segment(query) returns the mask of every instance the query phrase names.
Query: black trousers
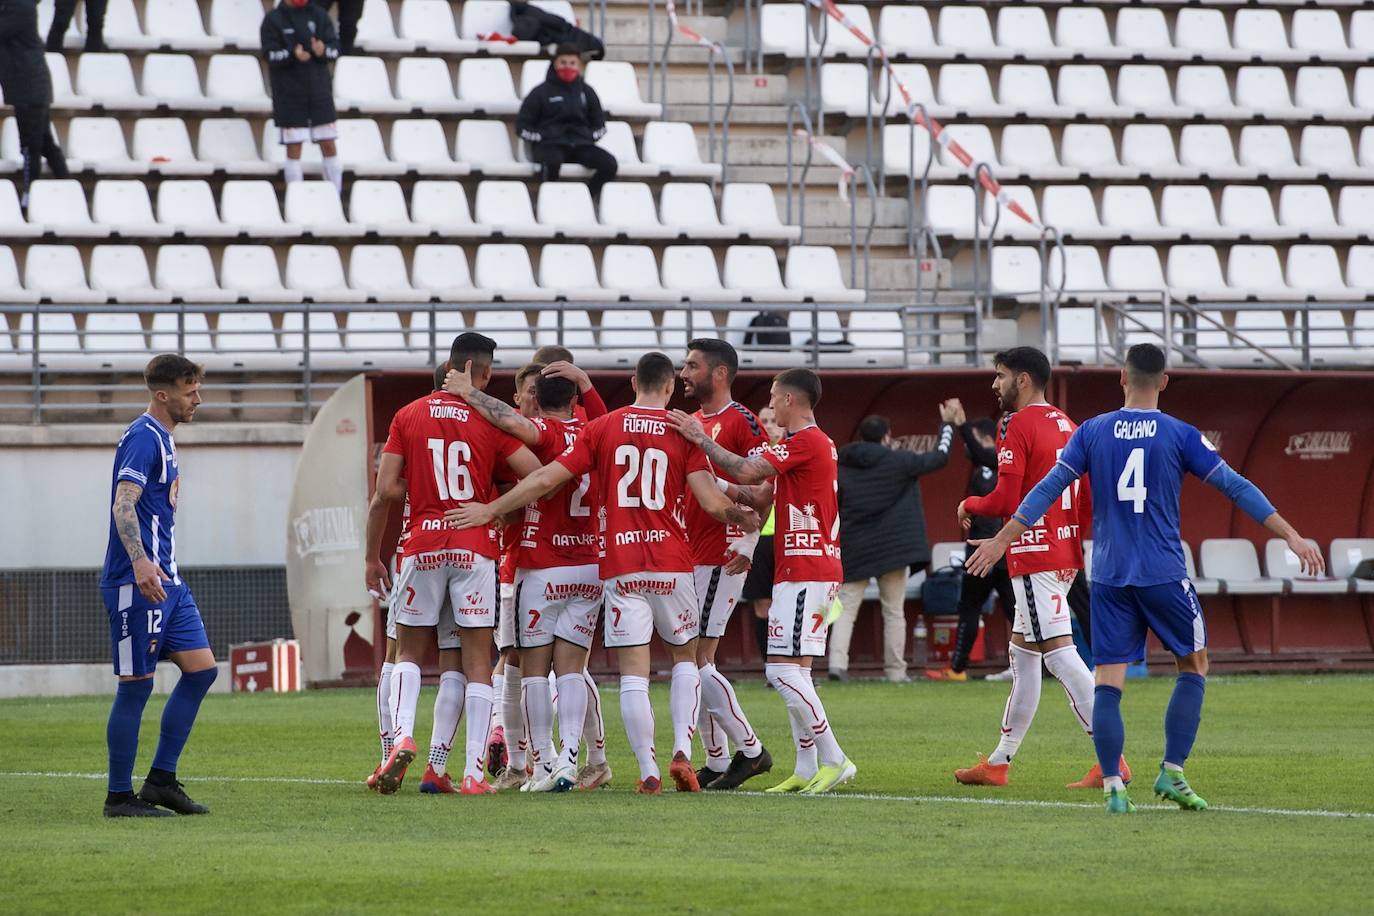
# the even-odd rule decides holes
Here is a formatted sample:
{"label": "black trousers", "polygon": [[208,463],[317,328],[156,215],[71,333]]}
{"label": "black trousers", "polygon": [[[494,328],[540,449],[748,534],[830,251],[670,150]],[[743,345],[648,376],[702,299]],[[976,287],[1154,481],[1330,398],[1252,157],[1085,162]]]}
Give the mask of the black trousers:
{"label": "black trousers", "polygon": [[593,170],[593,175],[589,183],[589,189],[593,198],[598,197],[603,185],[615,177],[618,169],[618,164],[612,153],[593,145],[570,146],[542,143],[533,145],[532,158],[542,166],[541,180],[548,181],[558,180],[563,163],[575,163]]}
{"label": "black trousers", "polygon": [[341,53],[348,54],[354,53],[357,33],[357,26],[363,10],[364,0],[329,0],[325,4],[326,8],[333,3],[337,3],[338,10],[337,15],[339,39]]}
{"label": "black trousers", "polygon": [[[108,0],[86,0],[86,36],[85,51],[102,51],[106,49],[103,40],[103,27]],[[68,29],[76,8],[77,0],[55,0],[54,15],[47,38],[47,51],[61,51],[63,37]]]}
{"label": "black trousers", "polygon": [[1009,621],[1014,619],[1014,594],[1005,561],[995,566],[988,576],[982,577],[967,574],[963,576],[958,606],[959,618],[950,666],[955,672],[962,672],[967,668],[969,656],[978,633],[981,611],[989,595],[996,590],[1003,611]]}
{"label": "black trousers", "polygon": [[21,206],[26,208],[28,203],[28,190],[32,182],[41,176],[42,159],[46,159],[53,176],[57,178],[68,178],[69,172],[64,154],[57,141],[50,119],[50,108],[46,105],[16,105],[14,109],[22,159],[20,190]]}

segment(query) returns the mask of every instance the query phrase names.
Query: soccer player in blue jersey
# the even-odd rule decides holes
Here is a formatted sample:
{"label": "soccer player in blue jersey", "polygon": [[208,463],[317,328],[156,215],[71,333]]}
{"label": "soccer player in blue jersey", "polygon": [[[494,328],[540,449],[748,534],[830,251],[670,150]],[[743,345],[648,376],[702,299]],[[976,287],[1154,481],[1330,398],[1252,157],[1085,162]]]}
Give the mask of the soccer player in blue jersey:
{"label": "soccer player in blue jersey", "polygon": [[[190,422],[199,403],[203,368],[178,354],[155,356],[145,368],[145,380],[152,396],[147,410],[127,428],[118,445],[114,462],[109,542],[100,585],[109,616],[114,669],[120,681],[107,726],[109,781],[104,813],[108,817],[208,814],[208,809],[189,798],[176,778],[177,763],[205,695],[216,678],[217,668],[197,605],[178,574],[174,538],[179,472],[172,432],[178,423]],[[142,713],[152,690],[155,667],[162,658],[170,659],[183,673],[164,706],[159,742],[147,778],[136,796],[131,787]]]}
{"label": "soccer player in blue jersey", "polygon": [[1092,581],[1093,653],[1097,666],[1092,736],[1103,775],[1108,813],[1133,812],[1118,768],[1125,737],[1120,705],[1127,664],[1144,656],[1147,628],[1175,655],[1178,675],[1164,721],[1165,749],[1154,793],[1188,811],[1208,807],[1184,780],[1183,767],[1195,740],[1200,721],[1207,670],[1206,627],[1196,592],[1188,577],[1180,532],[1180,492],[1185,473],[1191,473],[1223,493],[1245,512],[1289,545],[1307,575],[1319,575],[1325,567],[1320,551],[1302,538],[1252,483],[1232,470],[1195,427],[1159,411],[1158,400],[1168,381],[1164,351],[1151,344],[1139,344],[1129,349],[1120,380],[1126,395],[1123,408],[1083,422],[1067,444],[1057,464],[1027,496],[1003,530],[981,544],[965,565],[970,574],[985,575],[1013,542],[1079,477],[1088,474],[1092,488],[1094,544]]}

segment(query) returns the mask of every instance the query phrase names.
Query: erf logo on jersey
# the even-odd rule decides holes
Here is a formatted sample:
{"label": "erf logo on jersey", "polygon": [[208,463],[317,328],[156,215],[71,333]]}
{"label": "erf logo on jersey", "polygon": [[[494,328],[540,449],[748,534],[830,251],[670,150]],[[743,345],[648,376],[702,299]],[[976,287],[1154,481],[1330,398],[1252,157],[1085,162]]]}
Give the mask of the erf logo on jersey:
{"label": "erf logo on jersey", "polygon": [[781,461],[786,462],[789,456],[789,452],[785,443],[780,442],[766,447],[768,451],[770,451]]}
{"label": "erf logo on jersey", "polygon": [[1010,449],[1001,449],[998,454],[998,459],[999,465],[1010,465],[1014,463],[1015,459],[1015,453]]}

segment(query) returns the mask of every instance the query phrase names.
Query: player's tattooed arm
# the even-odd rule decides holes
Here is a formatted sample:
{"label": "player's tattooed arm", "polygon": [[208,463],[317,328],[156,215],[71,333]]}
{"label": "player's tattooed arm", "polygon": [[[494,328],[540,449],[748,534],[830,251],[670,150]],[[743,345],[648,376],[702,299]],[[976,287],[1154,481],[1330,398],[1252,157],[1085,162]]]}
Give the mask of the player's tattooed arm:
{"label": "player's tattooed arm", "polygon": [[528,445],[535,445],[540,439],[540,429],[510,405],[475,388],[471,381],[471,360],[462,370],[450,369],[445,380],[444,390],[462,398],[490,423]]}
{"label": "player's tattooed arm", "polygon": [[768,462],[761,458],[740,456],[722,447],[708,436],[698,420],[691,415],[679,410],[669,411],[668,420],[686,439],[701,447],[716,468],[725,472],[735,479],[745,484],[761,483],[776,473],[776,469]]}
{"label": "player's tattooed arm", "polygon": [[714,477],[709,471],[695,470],[688,475],[687,482],[701,508],[718,520],[739,527],[747,534],[759,530],[761,523],[758,513],[751,508],[735,504],[720,489]]}
{"label": "player's tattooed arm", "polygon": [[728,497],[735,502],[744,504],[752,508],[762,516],[766,514],[768,508],[773,502],[775,489],[771,481],[766,483],[749,486],[730,483],[725,492]]}
{"label": "player's tattooed arm", "polygon": [[136,584],[142,594],[150,600],[160,602],[166,600],[166,594],[161,582],[170,579],[160,568],[155,560],[148,557],[143,546],[136,507],[143,490],[142,486],[129,481],[118,481],[112,510],[116,531],[130,559]]}

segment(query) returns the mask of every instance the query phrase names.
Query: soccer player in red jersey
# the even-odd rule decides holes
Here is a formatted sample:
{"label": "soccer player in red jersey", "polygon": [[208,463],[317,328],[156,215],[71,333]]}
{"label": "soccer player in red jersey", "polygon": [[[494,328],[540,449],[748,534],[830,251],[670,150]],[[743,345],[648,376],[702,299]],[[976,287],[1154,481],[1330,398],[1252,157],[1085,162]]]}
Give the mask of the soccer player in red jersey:
{"label": "soccer player in red jersey", "polygon": [[676,383],[671,359],[652,351],[639,358],[634,377],[635,403],[590,423],[564,453],[489,505],[470,503],[446,514],[449,520],[465,528],[486,525],[503,514],[529,504],[585,474],[592,473],[591,493],[599,515],[599,564],[606,600],[606,647],[617,650],[621,678],[621,707],[628,738],[640,765],[639,792],[656,795],[662,788],[654,750],[654,721],[648,694],[651,638],[656,630],[673,659],[670,701],[674,731],[674,755],[669,771],[679,791],[700,790],[690,759],[692,736],[700,702],[700,684],[696,660],[698,612],[684,512],[688,488],[714,517],[751,531],[759,527],[754,510],[736,506],[723,494],[703,455],[674,433],[665,409]]}
{"label": "soccer player in red jersey", "polygon": [[[526,507],[517,525],[513,552],[516,569],[514,602],[525,714],[534,753],[535,771],[529,791],[568,791],[578,783],[577,760],[590,698],[583,675],[600,610],[602,594],[590,473],[582,475],[541,500]],[[574,443],[584,424],[573,415],[574,383],[565,377],[540,374],[541,367],[532,365],[536,414],[532,419],[474,388],[466,371],[450,372],[445,389],[465,399],[492,424],[524,442],[542,463],[550,463]],[[557,677],[561,751],[555,753],[552,736],[554,708],[548,677],[551,667]],[[604,744],[590,747],[589,763],[605,765]]]}
{"label": "soccer player in red jersey", "polygon": [[[736,788],[746,780],[771,769],[772,757],[756,736],[728,679],[715,668],[715,657],[719,643],[742,592],[757,537],[721,523],[689,498],[687,505],[687,525],[693,557],[695,585],[700,607],[700,629],[697,650],[703,701],[697,728],[707,755],[706,766],[697,771],[698,780],[705,789],[723,790]],[[694,415],[714,441],[735,454],[757,456],[769,440],[755,415],[732,398],[731,387],[738,370],[738,354],[728,342],[717,339],[692,340],[680,374],[686,394],[701,405]],[[732,759],[728,754],[729,742],[737,749]],[[734,481],[723,471],[721,477]]]}
{"label": "soccer player in red jersey", "polygon": [[[466,754],[461,794],[486,794],[492,791],[483,778],[492,700],[490,650],[497,611],[496,559],[498,548],[495,529],[461,532],[444,524],[444,511],[472,500],[491,500],[496,463],[506,463],[519,477],[538,469],[538,461],[520,442],[494,428],[458,397],[439,391],[403,406],[393,419],[379,467],[367,525],[366,582],[373,592],[391,589],[388,572],[380,557],[380,543],[389,510],[386,499],[403,477],[411,509],[409,534],[393,598],[398,643],[391,695],[394,743],[390,757],[376,777],[378,792],[393,793],[416,754],[413,732],[420,682],[419,663],[431,628],[452,626],[462,632],[461,659],[468,681],[465,692]],[[450,364],[472,362],[483,386],[490,377],[495,342],[479,334],[465,333],[455,339],[450,352]],[[451,605],[451,621],[440,621],[446,597]]]}
{"label": "soccer player in red jersey", "polygon": [[857,770],[837,743],[811,678],[812,658],[825,654],[827,616],[843,577],[838,539],[837,451],[831,439],[817,427],[813,412],[821,397],[820,378],[810,369],[798,368],[782,371],[773,382],[769,404],[787,435],[755,458],[733,453],[711,438],[695,417],[675,410],[670,419],[685,438],[701,447],[717,470],[746,485],[762,483],[776,476],[775,580],[768,624],[767,678],[787,704],[797,750],[795,773],[768,792],[824,793],[853,778]]}
{"label": "soccer player in red jersey", "polygon": [[[1004,710],[1000,741],[992,754],[971,767],[955,770],[956,779],[963,784],[1002,786],[1008,783],[1009,766],[1036,714],[1041,692],[1041,662],[1063,686],[1076,720],[1091,739],[1094,681],[1073,642],[1068,592],[1083,563],[1081,526],[1091,518],[1091,509],[1083,505],[1088,495],[1075,484],[1009,549],[1007,561],[1017,607],[1009,650],[1013,685]],[[967,530],[972,515],[1009,518],[1026,494],[1053,468],[1076,426],[1065,414],[1046,401],[1045,392],[1051,373],[1048,357],[1033,347],[1017,347],[996,354],[993,390],[1006,414],[998,429],[998,483],[990,495],[963,499],[957,511],[962,526]],[[1102,785],[1100,770],[1097,764],[1076,786]]]}

